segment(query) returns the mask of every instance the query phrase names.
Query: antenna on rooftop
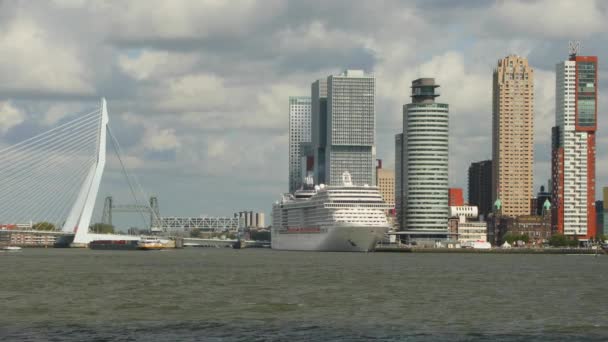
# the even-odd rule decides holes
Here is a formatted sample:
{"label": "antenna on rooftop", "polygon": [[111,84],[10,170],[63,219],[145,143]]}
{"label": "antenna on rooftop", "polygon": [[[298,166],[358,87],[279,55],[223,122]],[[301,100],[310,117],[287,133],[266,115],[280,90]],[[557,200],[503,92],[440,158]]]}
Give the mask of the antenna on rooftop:
{"label": "antenna on rooftop", "polygon": [[569,44],[569,54],[570,58],[576,57],[576,56],[580,51],[580,41],[569,41],[568,46]]}

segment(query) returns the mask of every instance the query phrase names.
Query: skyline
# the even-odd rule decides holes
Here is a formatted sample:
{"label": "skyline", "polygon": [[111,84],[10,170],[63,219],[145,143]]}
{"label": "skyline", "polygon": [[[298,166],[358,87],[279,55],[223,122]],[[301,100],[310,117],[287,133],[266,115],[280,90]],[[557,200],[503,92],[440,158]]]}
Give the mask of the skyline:
{"label": "skyline", "polygon": [[[0,142],[3,147],[55,126],[65,113],[75,114],[94,107],[102,95],[109,100],[110,123],[125,152],[128,164],[147,192],[158,196],[162,215],[191,216],[220,216],[243,210],[270,211],[271,204],[287,189],[288,161],[288,96],[308,96],[311,81],[352,68],[374,73],[377,81],[377,156],[387,168],[394,168],[394,135],[399,132],[403,104],[409,103],[409,82],[419,77],[433,77],[442,87],[442,102],[450,104],[450,153],[449,186],[466,189],[466,172],[471,162],[490,159],[492,71],[498,59],[513,53],[527,58],[535,71],[534,193],[550,178],[550,138],[555,116],[555,65],[567,57],[569,39],[581,40],[581,55],[598,55],[599,84],[596,199],[608,181],[608,156],[605,147],[608,140],[608,122],[601,117],[607,104],[604,65],[607,51],[605,22],[608,17],[607,5],[593,2],[574,4],[555,1],[486,3],[474,1],[446,9],[443,1],[402,4],[390,1],[349,7],[349,2],[264,2],[258,7],[253,1],[242,7],[211,2],[174,2],[164,7],[132,2],[125,11],[114,4],[61,1],[40,5],[4,0],[0,5]],[[110,194],[119,202],[130,202],[130,197],[120,187],[118,164],[110,158],[96,208],[99,216],[104,196]],[[181,22],[168,21],[165,13],[180,13]],[[585,28],[577,24],[577,18],[585,18]],[[423,34],[434,36],[432,40],[421,39]],[[403,38],[404,26],[411,33]]]}

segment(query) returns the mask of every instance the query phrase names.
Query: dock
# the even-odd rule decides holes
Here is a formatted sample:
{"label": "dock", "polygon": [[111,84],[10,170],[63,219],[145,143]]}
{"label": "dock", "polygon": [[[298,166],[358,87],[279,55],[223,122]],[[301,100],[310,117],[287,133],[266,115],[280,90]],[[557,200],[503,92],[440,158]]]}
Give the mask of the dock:
{"label": "dock", "polygon": [[378,246],[375,251],[377,252],[402,253],[452,253],[485,254],[579,254],[583,255],[606,254],[604,250],[600,249],[598,250],[591,248],[528,248],[524,247],[506,248],[477,249],[469,248],[436,248],[414,247]]}

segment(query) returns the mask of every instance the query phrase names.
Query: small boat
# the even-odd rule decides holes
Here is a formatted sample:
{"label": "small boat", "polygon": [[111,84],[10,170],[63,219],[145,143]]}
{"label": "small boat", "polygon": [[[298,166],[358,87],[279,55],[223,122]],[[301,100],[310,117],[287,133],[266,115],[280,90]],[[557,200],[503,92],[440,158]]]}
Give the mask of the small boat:
{"label": "small boat", "polygon": [[8,251],[19,251],[23,248],[16,246],[5,246],[1,248],[1,250]]}
{"label": "small boat", "polygon": [[138,249],[143,250],[157,250],[165,248],[165,247],[161,240],[156,238],[142,238],[138,243]]}

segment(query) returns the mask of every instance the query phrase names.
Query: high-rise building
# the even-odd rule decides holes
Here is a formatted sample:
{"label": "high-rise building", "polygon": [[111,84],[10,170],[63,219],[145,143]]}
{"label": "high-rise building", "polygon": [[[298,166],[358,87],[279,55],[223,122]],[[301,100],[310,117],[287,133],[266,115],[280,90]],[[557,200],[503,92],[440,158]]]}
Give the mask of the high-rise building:
{"label": "high-rise building", "polygon": [[448,204],[450,207],[455,206],[464,206],[463,188],[449,188],[448,191]]}
{"label": "high-rise building", "polygon": [[534,107],[534,71],[528,64],[527,59],[518,56],[510,55],[498,61],[498,65],[493,74],[493,113],[492,166],[493,170],[492,185],[492,200],[500,199],[502,203],[502,215],[514,217],[529,214],[530,200],[533,196],[533,151],[534,143],[533,139]]}
{"label": "high-rise building", "polygon": [[540,190],[537,194],[536,199],[536,205],[533,212],[529,215],[543,215],[543,211],[545,203],[547,200],[551,203],[551,193],[546,191],[545,190],[545,186],[540,186]]}
{"label": "high-rise building", "polygon": [[403,162],[402,163],[403,153],[403,133],[395,134],[395,207],[397,224],[400,230],[404,229],[401,225],[403,221],[403,211],[404,209],[402,204],[403,192],[403,183],[404,185],[402,168]]}
{"label": "high-rise building", "polygon": [[289,100],[289,191],[292,192],[298,189],[302,185],[304,175],[302,173],[301,143],[306,142],[311,142],[311,97],[290,97]]}
{"label": "high-rise building", "polygon": [[325,174],[325,157],[327,142],[327,79],[321,79],[312,83],[311,88],[311,117],[312,131],[311,131],[314,165],[313,176],[315,184],[322,184],[326,183]]}
{"label": "high-rise building", "polygon": [[266,228],[265,221],[265,214],[261,212],[257,212],[259,213],[256,213],[256,227],[261,228]]}
{"label": "high-rise building", "polygon": [[603,197],[603,203],[607,204],[602,206],[604,211],[602,217],[603,215],[603,220],[602,229],[601,233],[598,228],[597,236],[599,237],[604,236],[608,236],[608,187],[603,187],[602,191]]}
{"label": "high-rise building", "polygon": [[596,217],[596,225],[597,233],[596,237],[601,237],[604,233],[604,205],[602,200],[597,200],[599,201],[595,201]]}
{"label": "high-rise building", "polygon": [[570,58],[556,65],[556,125],[552,131],[552,202],[553,206],[552,225],[553,231],[564,234],[571,237],[576,236],[581,239],[596,237],[595,183],[595,165],[596,147],[595,134],[597,126],[597,56],[578,56],[576,51],[571,51]]}
{"label": "high-rise building", "polygon": [[301,179],[305,179],[310,176],[314,178],[314,150],[312,142],[301,142],[300,145],[300,160],[301,158],[300,165],[301,169],[300,173]]}
{"label": "high-rise building", "polygon": [[376,169],[376,183],[379,189],[381,195],[384,201],[393,208],[395,207],[395,173],[393,170],[382,168],[382,160],[378,160],[378,163]]}
{"label": "high-rise building", "polygon": [[436,103],[435,99],[439,94],[436,88],[440,87],[433,78],[423,78],[412,81],[412,103],[403,106],[403,144],[401,162],[402,182],[402,214],[400,226],[418,241],[426,240],[431,242],[447,238],[448,218],[448,152],[449,108],[447,104]]}
{"label": "high-rise building", "polygon": [[492,160],[485,160],[483,161],[475,162],[471,164],[468,170],[468,199],[469,205],[476,206],[479,208],[479,214],[485,217],[492,211],[493,202],[492,199]]}
{"label": "high-rise building", "polygon": [[347,70],[339,75],[332,75],[327,78],[327,100],[326,141],[324,167],[325,184],[334,185],[341,185],[343,172],[348,171],[351,175],[354,184],[364,184],[375,185],[375,89],[375,77],[365,73],[361,70]]}

